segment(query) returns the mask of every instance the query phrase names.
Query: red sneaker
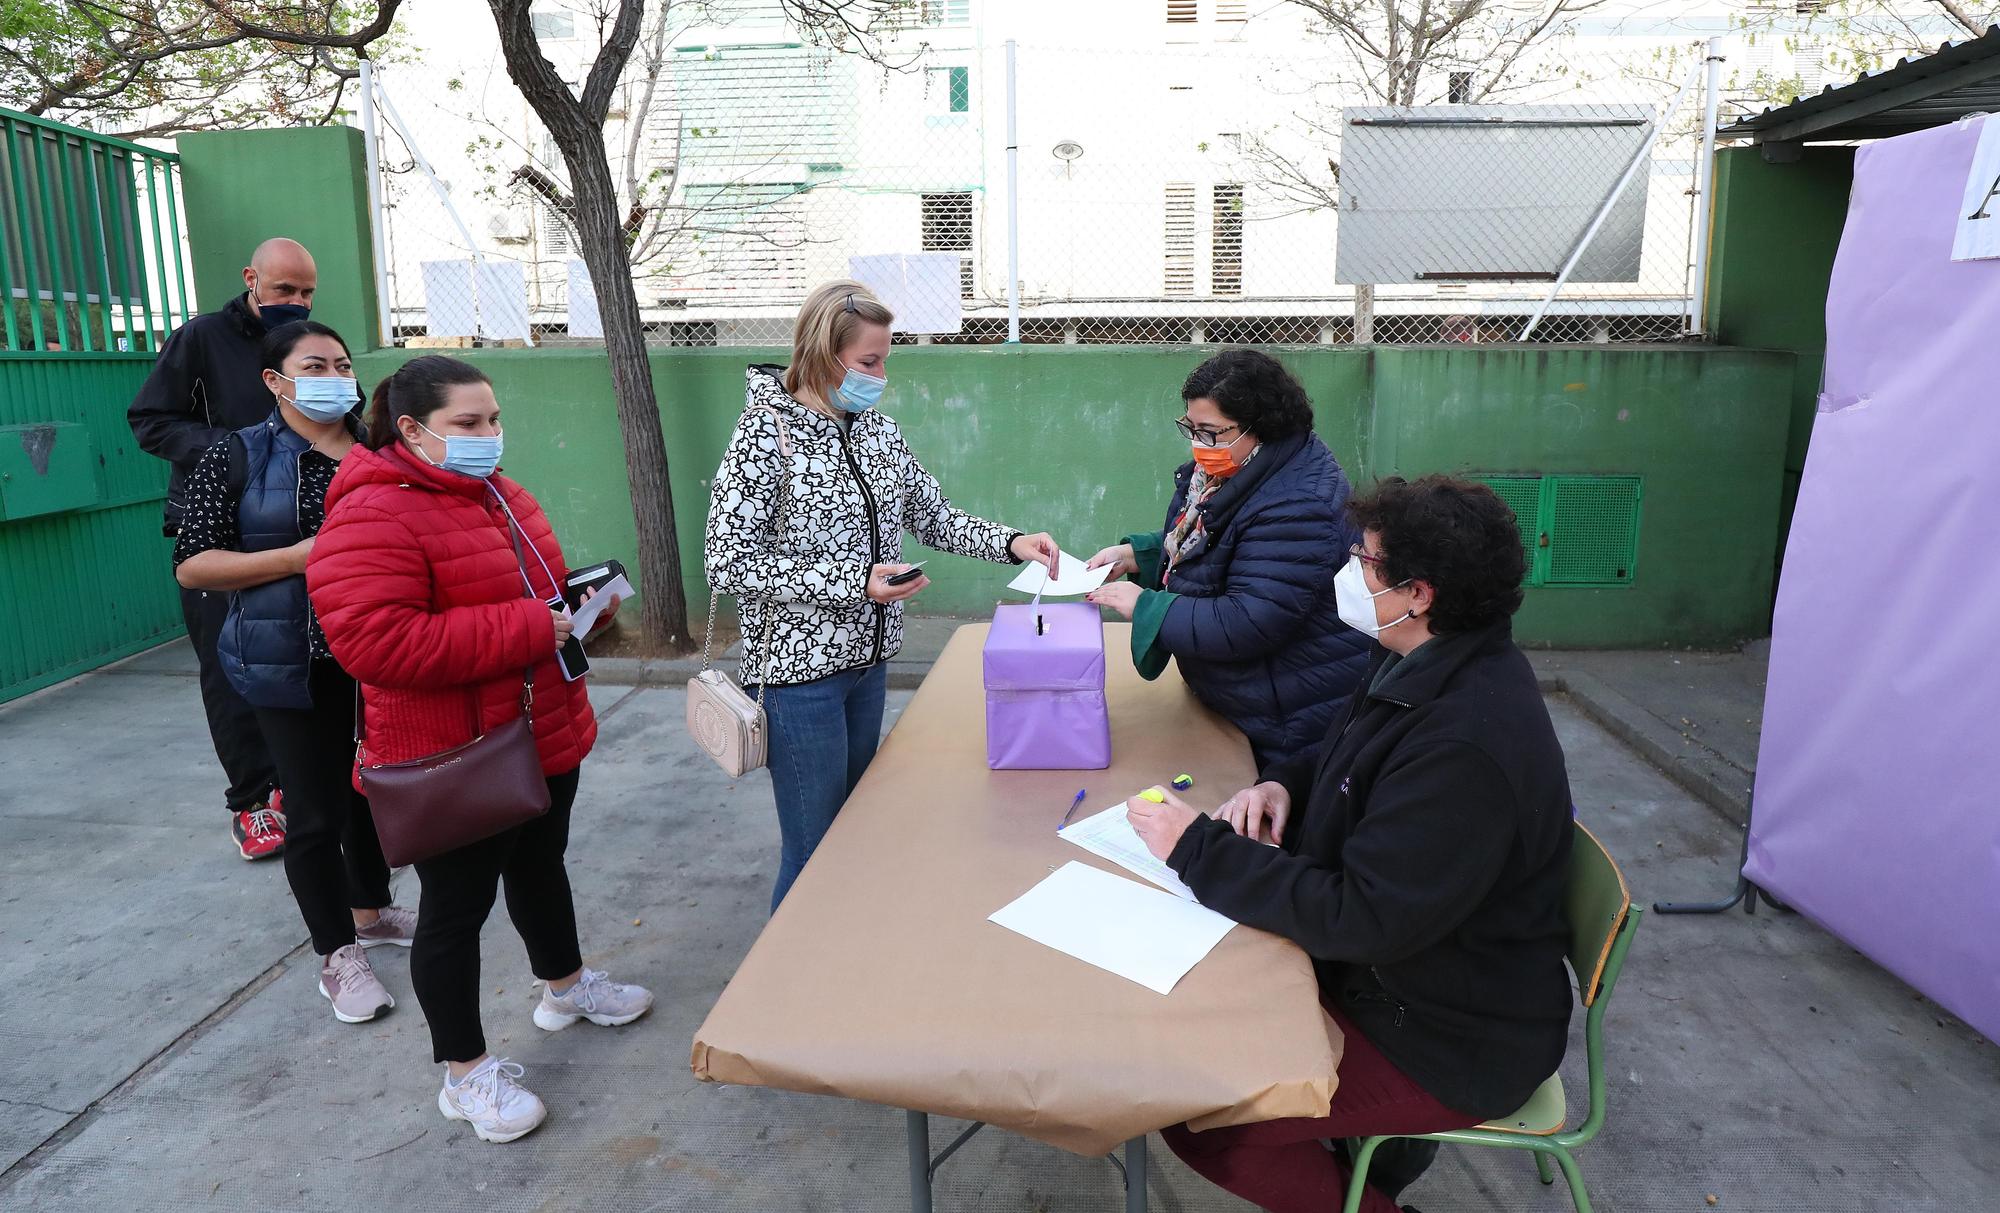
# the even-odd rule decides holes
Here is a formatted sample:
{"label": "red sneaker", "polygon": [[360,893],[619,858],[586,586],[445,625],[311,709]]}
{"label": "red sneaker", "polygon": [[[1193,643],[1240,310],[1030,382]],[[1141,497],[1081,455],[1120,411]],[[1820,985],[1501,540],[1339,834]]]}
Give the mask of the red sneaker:
{"label": "red sneaker", "polygon": [[242,859],[253,861],[265,859],[282,854],[285,841],[283,817],[270,807],[261,807],[233,814],[231,828],[232,836]]}

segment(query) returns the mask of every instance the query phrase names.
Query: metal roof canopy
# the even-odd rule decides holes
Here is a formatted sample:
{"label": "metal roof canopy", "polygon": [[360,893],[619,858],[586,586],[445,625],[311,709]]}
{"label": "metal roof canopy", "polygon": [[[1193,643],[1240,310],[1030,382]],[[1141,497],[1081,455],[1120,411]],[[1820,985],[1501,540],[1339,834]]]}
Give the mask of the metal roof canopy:
{"label": "metal roof canopy", "polygon": [[1736,122],[1716,132],[1719,139],[1751,140],[1759,144],[1793,144],[1806,141],[1843,141],[1877,139],[1940,126],[1979,112],[2000,112],[2000,27],[1993,27],[1982,37],[1944,46],[1930,56],[1900,60],[1894,67]]}

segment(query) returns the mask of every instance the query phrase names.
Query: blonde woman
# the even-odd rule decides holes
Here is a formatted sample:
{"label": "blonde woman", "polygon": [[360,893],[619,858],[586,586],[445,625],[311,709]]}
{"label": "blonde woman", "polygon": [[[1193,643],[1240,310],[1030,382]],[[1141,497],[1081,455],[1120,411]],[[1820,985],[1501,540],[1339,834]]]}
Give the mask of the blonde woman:
{"label": "blonde woman", "polygon": [[[738,596],[744,637],[743,677],[754,695],[762,682],[770,728],[769,758],[783,849],[771,904],[774,913],[875,754],[884,713],[886,663],[902,646],[904,605],[930,584],[922,572],[903,582],[902,537],[906,530],[931,549],[1003,563],[1038,561],[1054,569],[1059,548],[1048,534],[1027,534],[965,513],[948,502],[937,481],[913,455],[896,422],[876,407],[886,387],[893,315],[864,285],[842,280],[813,290],[796,319],[791,365],[749,367],[746,406],[713,481],[705,547],[706,576],[719,592]],[[788,458],[780,463],[780,429]]]}

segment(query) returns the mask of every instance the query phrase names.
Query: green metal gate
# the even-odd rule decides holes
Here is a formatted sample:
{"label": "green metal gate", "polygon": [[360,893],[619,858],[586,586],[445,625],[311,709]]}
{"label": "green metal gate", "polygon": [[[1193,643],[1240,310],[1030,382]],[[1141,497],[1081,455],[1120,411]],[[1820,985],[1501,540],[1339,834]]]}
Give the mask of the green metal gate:
{"label": "green metal gate", "polygon": [[124,416],[166,336],[194,310],[181,234],[177,156],[166,152],[0,109],[0,703],[168,639],[182,628],[160,520],[168,467],[137,448]]}

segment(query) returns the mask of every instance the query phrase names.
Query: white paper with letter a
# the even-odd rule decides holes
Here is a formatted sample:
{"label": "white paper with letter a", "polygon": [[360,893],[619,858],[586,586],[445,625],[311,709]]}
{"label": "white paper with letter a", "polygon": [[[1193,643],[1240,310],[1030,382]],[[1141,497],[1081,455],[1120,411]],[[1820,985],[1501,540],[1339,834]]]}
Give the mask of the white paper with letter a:
{"label": "white paper with letter a", "polygon": [[1964,189],[1963,200],[1958,212],[1951,259],[1957,261],[2000,258],[2000,124],[1991,115],[1980,118],[1981,130]]}

